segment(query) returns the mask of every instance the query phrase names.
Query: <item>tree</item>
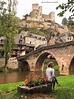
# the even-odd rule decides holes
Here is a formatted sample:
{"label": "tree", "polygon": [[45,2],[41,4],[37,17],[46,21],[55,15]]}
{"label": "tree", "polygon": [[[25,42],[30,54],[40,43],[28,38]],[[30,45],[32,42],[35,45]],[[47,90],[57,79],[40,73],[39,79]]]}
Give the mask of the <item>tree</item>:
{"label": "tree", "polygon": [[68,26],[69,30],[73,31],[74,33],[74,21],[73,18],[72,20],[70,16],[68,19]]}
{"label": "tree", "polygon": [[[9,54],[13,49],[15,44],[14,40],[14,36],[18,33],[17,24],[17,22],[15,21],[17,21],[15,16],[16,12],[15,11],[14,6],[16,6],[16,2],[14,3],[15,0],[13,0],[13,3],[12,0],[8,0],[8,5],[6,2],[2,1],[0,1],[0,36],[4,36],[5,38],[5,40],[3,48],[5,55],[5,70],[7,70],[7,66],[9,55]],[[7,7],[4,6],[7,4]]]}
{"label": "tree", "polygon": [[62,21],[62,25],[67,25],[68,21],[67,22],[67,18],[63,18]]}
{"label": "tree", "polygon": [[30,15],[27,14],[22,16],[26,19],[28,19],[26,18]]}
{"label": "tree", "polygon": [[72,20],[70,16],[68,19],[68,26],[71,26],[69,25],[73,26],[74,24],[73,18]]}
{"label": "tree", "polygon": [[71,16],[73,19],[74,17],[74,0],[68,0],[68,2],[66,3],[64,3],[55,8],[58,9],[59,9],[59,8],[63,10],[57,15],[62,16],[63,16],[66,11],[68,11],[72,13]]}

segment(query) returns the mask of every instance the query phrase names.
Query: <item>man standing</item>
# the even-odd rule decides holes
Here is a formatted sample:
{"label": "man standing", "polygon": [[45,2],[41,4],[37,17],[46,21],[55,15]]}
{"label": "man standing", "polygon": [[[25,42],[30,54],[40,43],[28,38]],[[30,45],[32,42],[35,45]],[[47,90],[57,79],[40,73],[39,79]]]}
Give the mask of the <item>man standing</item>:
{"label": "man standing", "polygon": [[52,87],[54,90],[55,84],[56,82],[60,87],[60,85],[57,80],[55,76],[55,71],[52,67],[54,66],[52,62],[51,61],[48,65],[48,68],[46,70],[46,76],[48,79],[48,83],[52,83]]}

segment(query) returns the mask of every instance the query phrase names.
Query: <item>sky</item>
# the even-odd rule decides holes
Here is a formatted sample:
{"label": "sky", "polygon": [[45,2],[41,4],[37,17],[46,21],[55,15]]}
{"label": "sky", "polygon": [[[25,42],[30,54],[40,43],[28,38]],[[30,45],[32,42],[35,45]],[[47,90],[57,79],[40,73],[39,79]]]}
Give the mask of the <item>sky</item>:
{"label": "sky", "polygon": [[[17,12],[16,16],[20,18],[21,20],[23,17],[23,15],[29,14],[32,10],[32,4],[37,3],[40,5],[38,6],[42,6],[42,13],[44,14],[48,14],[53,11],[55,12],[55,22],[56,22],[60,24],[62,23],[62,21],[63,17],[60,17],[56,15],[61,11],[61,9],[57,10],[56,11],[56,7],[60,4],[65,3],[69,0],[17,0],[18,2],[17,8]],[[69,14],[69,12],[66,12],[64,16],[64,17],[68,18]]]}

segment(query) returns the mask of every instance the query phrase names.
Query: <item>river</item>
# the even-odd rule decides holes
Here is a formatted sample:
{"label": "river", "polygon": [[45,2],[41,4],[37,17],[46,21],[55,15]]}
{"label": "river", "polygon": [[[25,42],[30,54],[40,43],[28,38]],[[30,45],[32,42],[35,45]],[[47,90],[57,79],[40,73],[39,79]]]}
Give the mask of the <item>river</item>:
{"label": "river", "polygon": [[[26,76],[27,76],[32,72],[26,71],[19,72],[21,71],[17,72],[5,73],[1,72],[3,73],[0,73],[0,84],[12,83],[22,81],[24,81]],[[33,72],[36,74],[44,76],[45,73],[44,73],[40,71],[38,72]],[[57,75],[59,75],[58,71],[56,74]]]}
{"label": "river", "polygon": [[22,72],[17,72],[5,73],[0,73],[0,84],[11,83],[22,81],[24,81],[25,77],[25,76],[29,74],[29,72],[24,72],[26,71]]}

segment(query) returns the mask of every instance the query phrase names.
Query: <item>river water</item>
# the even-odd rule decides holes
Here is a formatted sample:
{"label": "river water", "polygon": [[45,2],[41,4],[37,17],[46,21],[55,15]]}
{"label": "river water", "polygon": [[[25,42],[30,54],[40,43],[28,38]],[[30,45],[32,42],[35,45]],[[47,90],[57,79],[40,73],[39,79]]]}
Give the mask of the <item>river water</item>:
{"label": "river water", "polygon": [[[30,75],[31,72],[27,71],[21,71],[23,72],[18,71],[20,72],[16,72],[6,73],[0,73],[0,84],[12,83],[22,81],[24,81],[26,76]],[[45,73],[40,71],[38,72],[34,72],[35,76],[37,74],[43,76],[45,76]],[[58,71],[56,74],[57,75],[59,75]]]}
{"label": "river water", "polygon": [[29,74],[29,72],[13,72],[9,73],[0,73],[0,84],[11,83],[22,81],[24,81],[25,77],[25,76]]}

